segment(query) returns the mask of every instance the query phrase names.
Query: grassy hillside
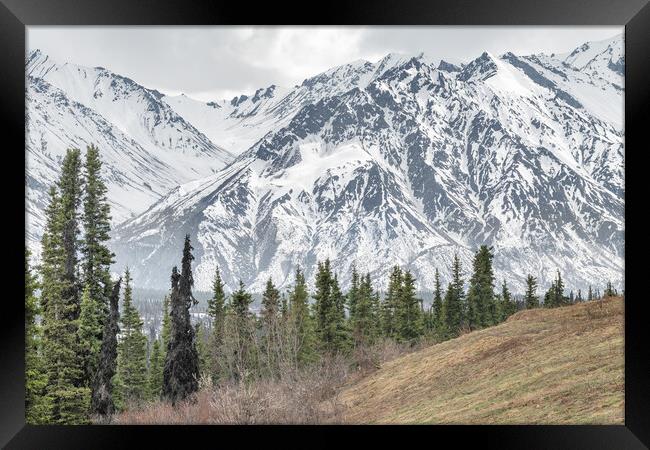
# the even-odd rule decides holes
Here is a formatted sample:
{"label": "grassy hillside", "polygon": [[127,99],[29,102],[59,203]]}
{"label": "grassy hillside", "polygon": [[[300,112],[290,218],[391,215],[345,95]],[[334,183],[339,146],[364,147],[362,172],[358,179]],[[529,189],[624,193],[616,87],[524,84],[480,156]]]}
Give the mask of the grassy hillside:
{"label": "grassy hillside", "polygon": [[347,386],[339,397],[345,405],[343,422],[361,423],[544,424],[624,424],[624,303],[621,297],[597,302],[591,302],[560,308],[522,311],[514,315],[501,325],[462,336],[391,361],[374,373]]}

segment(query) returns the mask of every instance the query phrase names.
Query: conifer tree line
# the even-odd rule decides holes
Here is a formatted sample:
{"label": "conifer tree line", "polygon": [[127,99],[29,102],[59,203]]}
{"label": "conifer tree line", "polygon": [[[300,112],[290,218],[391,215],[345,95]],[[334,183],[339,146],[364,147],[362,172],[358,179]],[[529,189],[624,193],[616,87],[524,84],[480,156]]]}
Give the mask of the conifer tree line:
{"label": "conifer tree line", "polygon": [[[567,294],[560,271],[540,302],[536,277],[528,274],[522,302],[515,302],[505,279],[497,282],[493,269],[493,248],[483,245],[475,252],[470,273],[464,273],[458,254],[453,257],[450,282],[443,288],[437,268],[432,300],[428,309],[417,295],[417,280],[409,270],[396,265],[391,269],[384,295],[375,287],[370,273],[361,273],[353,265],[350,288],[344,293],[330,259],[318,263],[311,291],[301,267],[296,267],[291,287],[282,293],[269,278],[263,291],[260,315],[251,312],[252,296],[242,281],[228,296],[218,266],[214,274],[207,321],[192,325],[190,309],[198,303],[193,295],[192,252],[191,237],[186,234],[179,264],[171,269],[169,294],[163,300],[162,329],[158,335],[145,336],[142,319],[133,302],[133,281],[128,267],[117,281],[111,279],[110,268],[115,259],[109,248],[110,212],[98,149],[89,145],[84,158],[78,149],[68,150],[62,162],[60,177],[50,190],[43,237],[41,265],[34,271],[29,267],[29,252],[25,254],[26,418],[29,424],[79,424],[158,400],[175,403],[191,397],[203,379],[213,383],[250,383],[257,379],[285,377],[318,363],[322,358],[332,355],[348,356],[388,339],[409,346],[422,342],[439,342],[503,322],[521,308],[555,307],[583,301],[582,291]],[[616,289],[608,282],[603,296],[619,295]],[[589,286],[586,301],[602,297]]]}

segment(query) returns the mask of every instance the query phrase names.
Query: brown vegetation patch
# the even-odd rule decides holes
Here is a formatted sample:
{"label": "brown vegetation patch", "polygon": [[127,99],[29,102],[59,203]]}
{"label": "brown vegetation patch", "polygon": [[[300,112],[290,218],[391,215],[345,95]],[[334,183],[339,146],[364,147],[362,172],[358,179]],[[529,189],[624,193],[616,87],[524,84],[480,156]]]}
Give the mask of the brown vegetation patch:
{"label": "brown vegetation patch", "polygon": [[347,407],[343,414],[344,421],[354,423],[455,423],[622,424],[624,415],[624,394],[623,299],[619,297],[558,308],[530,310],[517,313],[501,325],[471,333],[388,362],[368,377],[348,384],[339,398]]}

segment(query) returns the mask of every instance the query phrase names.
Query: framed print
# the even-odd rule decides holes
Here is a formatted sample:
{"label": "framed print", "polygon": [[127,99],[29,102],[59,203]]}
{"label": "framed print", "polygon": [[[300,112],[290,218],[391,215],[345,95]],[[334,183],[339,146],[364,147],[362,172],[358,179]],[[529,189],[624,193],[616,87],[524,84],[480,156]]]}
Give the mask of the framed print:
{"label": "framed print", "polygon": [[[254,430],[266,439],[277,433],[307,431],[306,439],[341,431],[386,436],[402,432],[497,443],[499,448],[643,448],[648,445],[648,368],[639,277],[633,275],[635,246],[624,245],[634,231],[635,172],[647,113],[650,6],[643,0],[619,4],[550,1],[542,8],[532,2],[355,2],[346,6],[330,4],[316,17],[304,15],[304,5],[251,7],[213,2],[23,2],[2,0],[2,30],[5,134],[17,143],[7,147],[8,165],[25,168],[5,172],[7,187],[24,186],[24,200],[7,188],[7,220],[24,239],[9,239],[9,311],[3,315],[2,442],[9,448],[128,447],[135,435],[172,442]],[[13,300],[23,289],[26,302]]]}

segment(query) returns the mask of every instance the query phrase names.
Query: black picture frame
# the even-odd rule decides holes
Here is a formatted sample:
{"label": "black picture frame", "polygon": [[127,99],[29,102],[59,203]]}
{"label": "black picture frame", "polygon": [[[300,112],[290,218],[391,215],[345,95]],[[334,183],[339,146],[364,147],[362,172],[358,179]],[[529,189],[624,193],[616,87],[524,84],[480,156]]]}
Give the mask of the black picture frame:
{"label": "black picture frame", "polygon": [[[299,2],[280,5],[276,2],[254,3],[217,1],[143,0],[0,0],[0,81],[3,86],[0,108],[2,117],[4,169],[2,173],[5,213],[1,222],[10,228],[1,236],[24,236],[24,202],[17,193],[24,189],[24,172],[18,169],[24,161],[25,126],[25,27],[32,25],[216,25],[255,24],[422,25],[625,25],[625,48],[626,236],[634,235],[640,224],[631,218],[635,211],[628,206],[632,197],[644,195],[629,185],[635,181],[634,171],[647,148],[646,140],[650,94],[650,7],[647,0],[548,0],[542,3],[534,0],[460,0],[435,3],[415,0],[334,2],[315,4]],[[350,439],[331,432],[362,432],[375,440],[385,440],[407,431],[417,433],[432,445],[450,445],[443,442],[463,443],[470,439],[482,446],[491,444],[500,448],[572,448],[607,449],[646,448],[650,443],[650,405],[649,390],[650,360],[645,346],[648,327],[644,325],[642,280],[631,275],[632,262],[641,251],[637,246],[626,246],[626,291],[631,300],[625,304],[625,426],[453,426],[417,427],[253,427],[77,426],[73,427],[24,425],[24,307],[20,295],[25,283],[22,262],[25,242],[16,237],[5,241],[5,261],[15,261],[3,270],[5,294],[1,300],[0,350],[0,444],[9,448],[119,448],[134,445],[143,438],[154,448],[154,440],[167,444],[205,439],[215,445],[226,445],[224,434],[239,433],[248,441],[254,433],[269,443],[276,439],[284,444],[326,445],[330,439],[340,442]],[[309,436],[296,438],[298,431]]]}

